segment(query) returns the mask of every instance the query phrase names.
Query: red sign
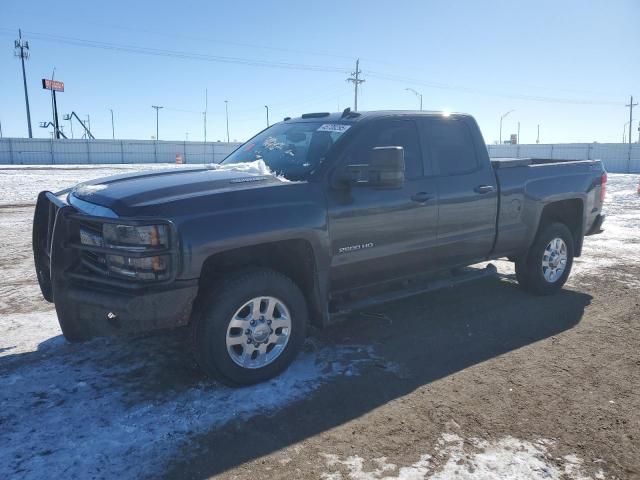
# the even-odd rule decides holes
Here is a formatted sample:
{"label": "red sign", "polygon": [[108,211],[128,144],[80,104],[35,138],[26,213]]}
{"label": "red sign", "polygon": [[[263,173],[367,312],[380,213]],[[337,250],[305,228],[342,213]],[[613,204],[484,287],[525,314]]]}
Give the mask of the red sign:
{"label": "red sign", "polygon": [[53,90],[55,91],[64,92],[64,83],[60,81],[51,80],[47,79],[42,79],[42,85],[43,89]]}

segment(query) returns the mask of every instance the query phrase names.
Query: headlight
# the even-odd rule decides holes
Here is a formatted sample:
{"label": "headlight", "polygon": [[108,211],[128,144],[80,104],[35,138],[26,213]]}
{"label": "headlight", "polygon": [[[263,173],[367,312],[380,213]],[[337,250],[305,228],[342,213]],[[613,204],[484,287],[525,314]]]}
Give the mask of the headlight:
{"label": "headlight", "polygon": [[162,280],[168,278],[169,270],[170,257],[165,255],[148,257],[129,257],[118,255],[107,255],[107,266],[110,271],[123,276],[143,280]]}
{"label": "headlight", "polygon": [[167,250],[170,246],[169,230],[167,225],[154,225],[138,226],[107,223],[103,225],[102,233],[104,246],[119,249],[118,254],[106,254],[106,266],[109,271],[119,276],[142,280],[164,280],[169,278],[171,265],[171,255],[164,255],[137,257],[122,255],[123,250],[135,252],[144,252],[156,250]]}
{"label": "headlight", "polygon": [[158,225],[138,226],[111,224],[103,224],[103,235],[105,246],[112,247],[135,249],[135,250],[158,249],[164,249],[169,248],[168,229],[166,225]]}

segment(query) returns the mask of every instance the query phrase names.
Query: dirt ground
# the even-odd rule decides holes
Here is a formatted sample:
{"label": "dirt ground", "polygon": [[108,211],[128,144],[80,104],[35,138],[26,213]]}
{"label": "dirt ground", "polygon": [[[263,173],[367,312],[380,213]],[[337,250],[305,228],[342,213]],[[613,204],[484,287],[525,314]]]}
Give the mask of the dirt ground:
{"label": "dirt ground", "polygon": [[634,196],[639,175],[611,175],[606,233],[586,240],[585,250],[564,290],[554,297],[534,297],[519,290],[509,263],[498,261],[499,277],[392,303],[358,314],[323,332],[313,332],[300,359],[280,378],[257,387],[233,390],[209,382],[197,371],[180,332],[121,339],[98,339],[82,345],[69,345],[61,338],[51,306],[40,299],[32,269],[29,237],[32,206],[0,206],[1,239],[0,270],[0,477],[131,478],[283,478],[370,479],[389,478],[640,479],[640,200]]}

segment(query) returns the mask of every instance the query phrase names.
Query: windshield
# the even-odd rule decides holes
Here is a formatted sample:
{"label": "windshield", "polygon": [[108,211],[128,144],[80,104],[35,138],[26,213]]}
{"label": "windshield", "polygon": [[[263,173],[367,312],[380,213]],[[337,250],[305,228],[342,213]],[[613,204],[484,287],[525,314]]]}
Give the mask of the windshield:
{"label": "windshield", "polygon": [[272,126],[259,134],[240,147],[221,163],[226,164],[233,164],[263,160],[273,173],[281,175],[290,180],[302,180],[307,178],[308,174],[316,168],[339,138],[350,128],[350,124],[322,122],[303,122],[299,123],[280,123]]}

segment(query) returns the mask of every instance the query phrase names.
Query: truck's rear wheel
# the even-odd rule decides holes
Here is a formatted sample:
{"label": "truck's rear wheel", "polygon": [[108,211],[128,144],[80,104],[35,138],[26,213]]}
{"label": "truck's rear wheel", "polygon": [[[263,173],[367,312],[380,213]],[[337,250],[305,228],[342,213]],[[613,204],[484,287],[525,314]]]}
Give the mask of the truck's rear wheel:
{"label": "truck's rear wheel", "polygon": [[563,223],[552,223],[543,228],[539,233],[525,258],[516,261],[516,274],[518,281],[523,288],[539,295],[550,295],[561,289],[570,274],[574,255],[574,244],[573,237],[569,229]]}
{"label": "truck's rear wheel", "polygon": [[298,286],[286,276],[268,269],[255,269],[233,275],[206,291],[193,320],[193,342],[197,360],[206,373],[229,385],[238,386],[258,383],[274,377],[288,367],[298,352],[304,340],[308,313],[304,297]]}

